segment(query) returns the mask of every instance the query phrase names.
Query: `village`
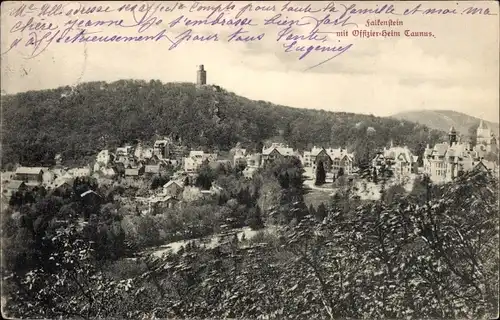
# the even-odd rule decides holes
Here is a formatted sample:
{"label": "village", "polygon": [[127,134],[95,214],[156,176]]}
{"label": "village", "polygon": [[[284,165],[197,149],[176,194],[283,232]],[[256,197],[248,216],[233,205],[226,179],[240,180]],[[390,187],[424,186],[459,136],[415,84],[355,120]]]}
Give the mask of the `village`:
{"label": "village", "polygon": [[[272,143],[266,146],[259,152],[252,152],[238,145],[227,152],[209,153],[202,150],[189,150],[174,138],[165,137],[150,144],[140,142],[135,145],[128,145],[112,150],[101,150],[96,156],[94,162],[83,167],[69,168],[61,166],[61,156],[57,154],[55,167],[17,167],[14,172],[2,172],[2,183],[3,195],[8,198],[16,192],[41,187],[49,191],[70,189],[75,178],[91,177],[104,184],[119,181],[125,186],[151,180],[154,177],[162,177],[167,181],[160,188],[150,189],[144,195],[133,198],[145,214],[151,212],[151,208],[160,203],[169,208],[181,205],[183,201],[192,201],[196,199],[210,198],[220,192],[221,188],[215,184],[207,189],[196,187],[195,182],[200,169],[204,164],[215,170],[221,166],[228,168],[241,168],[242,175],[247,179],[251,179],[257,170],[276,160],[294,157],[299,158],[303,167],[306,187],[332,193],[331,183],[340,176],[344,175],[356,181],[360,180],[355,162],[355,155],[342,148],[315,147],[301,152],[281,143]],[[462,172],[478,168],[498,174],[498,164],[484,159],[485,154],[497,151],[497,139],[482,121],[477,131],[477,146],[461,142],[455,130],[451,128],[449,134],[449,141],[436,144],[434,147],[427,146],[422,160],[423,166],[418,167],[418,158],[408,147],[391,145],[377,152],[371,163],[371,171],[380,173],[382,167],[389,168],[393,173],[392,183],[410,184],[417,175],[427,174],[433,183],[443,183],[450,182]],[[325,183],[319,184],[314,180],[320,162],[326,173]],[[92,196],[88,191],[80,197]]]}
{"label": "village", "polygon": [[[481,120],[477,129],[474,145],[470,137],[462,137],[452,126],[448,133],[448,139],[431,147],[427,145],[421,159],[406,146],[396,146],[392,143],[381,150],[372,150],[373,157],[364,160],[369,164],[367,168],[356,168],[356,155],[343,147],[333,148],[325,146],[314,146],[309,150],[296,150],[283,143],[269,141],[259,150],[248,150],[239,143],[230,150],[209,150],[203,147],[192,149],[183,144],[181,137],[172,134],[150,141],[138,141],[113,149],[105,149],[98,152],[93,161],[82,167],[70,168],[63,166],[61,153],[55,156],[55,167],[31,167],[17,166],[14,171],[2,172],[2,196],[8,199],[17,192],[42,187],[49,192],[65,192],[71,189],[75,179],[90,177],[96,179],[99,185],[118,185],[124,188],[132,186],[141,190],[125,201],[132,200],[138,212],[147,214],[159,207],[173,208],[195,200],[211,199],[224,190],[215,183],[211,183],[195,186],[201,168],[207,166],[212,170],[237,168],[245,179],[251,179],[258,170],[279,159],[298,158],[303,168],[306,188],[333,196],[336,190],[332,183],[342,176],[357,185],[353,192],[362,199],[377,199],[380,195],[375,176],[383,175],[383,171],[389,170],[391,174],[388,185],[399,184],[410,192],[416,176],[426,175],[436,184],[451,182],[461,173],[475,169],[483,170],[498,174],[498,162],[484,159],[489,155],[498,153],[498,138],[490,128]],[[197,72],[197,87],[207,87],[207,72],[201,64]],[[87,190],[78,196],[98,199],[103,196]],[[369,178],[359,175],[361,169],[369,171]],[[318,170],[325,171],[319,175],[324,177],[318,182]]]}

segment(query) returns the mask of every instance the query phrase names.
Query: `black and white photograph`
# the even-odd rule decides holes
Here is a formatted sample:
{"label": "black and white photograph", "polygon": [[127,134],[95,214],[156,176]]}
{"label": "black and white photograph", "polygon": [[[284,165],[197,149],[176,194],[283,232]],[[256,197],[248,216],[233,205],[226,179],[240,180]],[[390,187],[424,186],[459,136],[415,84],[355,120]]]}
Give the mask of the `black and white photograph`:
{"label": "black and white photograph", "polygon": [[499,317],[499,121],[499,7],[497,1],[127,1],[5,1],[1,3],[1,202],[1,312],[4,319],[433,319],[495,319]]}

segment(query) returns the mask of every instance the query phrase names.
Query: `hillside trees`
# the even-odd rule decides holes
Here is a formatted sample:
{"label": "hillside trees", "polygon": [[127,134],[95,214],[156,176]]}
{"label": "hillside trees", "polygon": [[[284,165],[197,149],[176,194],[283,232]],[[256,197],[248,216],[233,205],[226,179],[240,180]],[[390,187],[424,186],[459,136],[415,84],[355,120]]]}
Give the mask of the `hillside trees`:
{"label": "hillside trees", "polygon": [[[214,147],[227,151],[238,142],[261,149],[258,144],[277,135],[280,129],[286,128],[286,143],[295,148],[304,148],[312,142],[326,146],[343,147],[356,151],[363,148],[363,143],[366,139],[366,129],[371,126],[375,131],[371,138],[374,147],[386,146],[391,138],[396,137],[399,144],[406,144],[414,150],[427,143],[433,144],[440,138],[442,133],[405,121],[339,112],[339,113],[283,107],[262,101],[253,101],[223,90],[214,90],[209,86],[200,88],[188,83],[163,83],[156,81],[121,80],[112,83],[94,82],[80,84],[71,90],[68,86],[49,90],[25,92],[1,97],[4,122],[2,129],[2,164],[19,163],[30,166],[51,164],[56,153],[61,151],[64,162],[77,164],[86,162],[103,148],[113,148],[134,140],[150,140],[157,132],[181,137],[184,144],[190,147]],[[41,127],[45,135],[39,135]]]}
{"label": "hillside trees", "polygon": [[107,317],[116,313],[122,299],[128,292],[132,285],[132,279],[125,279],[115,282],[96,269],[96,265],[93,259],[93,251],[89,242],[80,238],[75,225],[71,224],[65,227],[57,229],[48,241],[53,249],[46,258],[46,266],[34,267],[26,273],[13,273],[8,278],[11,284],[8,288],[11,292],[9,302],[4,310],[9,315],[20,315],[24,317],[67,318],[81,318],[88,319],[102,317]]}
{"label": "hillside trees", "polygon": [[289,237],[289,245],[302,263],[309,265],[319,283],[318,289],[323,297],[331,297],[324,304],[326,313],[335,318],[340,317],[400,318],[406,316],[412,318],[432,317],[436,318],[485,317],[492,316],[498,308],[498,293],[493,294],[491,290],[498,290],[498,279],[494,275],[498,270],[498,249],[495,245],[498,240],[498,216],[494,208],[497,200],[498,181],[487,174],[472,172],[461,177],[456,183],[446,186],[439,197],[429,197],[425,206],[417,205],[409,198],[394,199],[390,204],[378,201],[357,208],[348,219],[338,219],[340,212],[332,212],[321,225],[314,224],[306,218],[293,229]]}

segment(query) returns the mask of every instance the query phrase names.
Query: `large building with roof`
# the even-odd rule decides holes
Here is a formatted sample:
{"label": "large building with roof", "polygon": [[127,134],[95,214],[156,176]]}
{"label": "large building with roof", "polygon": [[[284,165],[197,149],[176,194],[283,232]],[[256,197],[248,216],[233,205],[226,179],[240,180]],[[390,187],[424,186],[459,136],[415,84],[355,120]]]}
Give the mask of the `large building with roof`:
{"label": "large building with roof", "polygon": [[326,151],[332,161],[331,171],[336,174],[339,170],[343,170],[344,174],[350,174],[353,172],[354,164],[354,154],[347,152],[347,150],[343,148],[339,148],[335,149],[329,147]]}
{"label": "large building with roof", "polygon": [[261,158],[261,165],[263,166],[268,163],[270,163],[277,159],[289,158],[294,156],[296,155],[293,149],[289,147],[282,144],[277,143],[273,143],[269,148],[263,147]]}
{"label": "large building with roof", "polygon": [[438,183],[450,182],[460,174],[458,173],[472,170],[481,160],[480,153],[468,143],[457,142],[457,133],[454,127],[451,127],[448,136],[448,142],[435,144],[431,149],[428,145],[424,152],[423,159],[424,173],[428,175],[433,182]]}
{"label": "large building with roof", "polygon": [[351,174],[353,170],[354,162],[354,154],[348,153],[346,149],[340,148],[335,149],[331,148],[327,148],[319,147],[314,146],[310,151],[305,151],[302,157],[302,163],[304,167],[312,167],[313,171],[315,170],[319,162],[322,162],[324,167],[327,172],[332,172],[337,173],[341,168],[345,174]]}
{"label": "large building with roof", "polygon": [[378,170],[379,170],[384,166],[391,169],[392,172],[397,179],[401,180],[408,177],[412,174],[416,174],[418,171],[418,156],[414,155],[408,147],[393,146],[391,142],[391,148],[385,148],[380,152],[378,152],[372,161],[372,166]]}
{"label": "large building with roof", "polygon": [[495,153],[497,152],[498,140],[494,133],[487,125],[483,120],[481,120],[476,133],[476,141],[477,151],[481,153],[488,153],[492,152]]}

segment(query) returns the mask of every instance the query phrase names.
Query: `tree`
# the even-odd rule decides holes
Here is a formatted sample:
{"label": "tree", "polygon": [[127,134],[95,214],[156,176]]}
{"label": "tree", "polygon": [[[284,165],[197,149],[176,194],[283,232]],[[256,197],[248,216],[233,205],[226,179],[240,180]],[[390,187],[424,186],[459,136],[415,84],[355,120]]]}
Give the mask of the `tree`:
{"label": "tree", "polygon": [[317,165],[316,172],[315,186],[316,185],[321,185],[325,183],[326,175],[326,174],[323,163],[322,161],[319,161]]}
{"label": "tree", "polygon": [[337,174],[337,178],[343,176],[344,174],[344,168],[342,167],[340,167]]}
{"label": "tree", "polygon": [[55,231],[50,240],[54,249],[47,261],[54,267],[52,272],[48,268],[34,267],[28,272],[23,274],[13,273],[10,278],[11,299],[7,305],[6,312],[9,316],[56,318],[60,317],[67,318],[77,317],[86,319],[109,315],[115,313],[119,305],[118,301],[123,299],[132,287],[132,279],[116,282],[111,280],[96,269],[93,259],[93,251],[89,243],[79,238],[77,228],[74,224]]}
{"label": "tree", "polygon": [[377,178],[378,182],[380,182],[382,189],[382,191],[385,191],[385,187],[389,181],[393,178],[394,174],[392,167],[392,162],[388,161],[384,162],[384,164],[383,162],[378,170]]}
{"label": "tree", "polygon": [[388,188],[383,195],[384,199],[387,203],[390,203],[394,201],[396,197],[399,197],[405,194],[406,192],[405,188],[401,185],[399,183]]}
{"label": "tree", "polygon": [[358,166],[359,170],[359,174],[360,178],[364,180],[369,181],[372,175],[372,167],[369,161],[360,161]]}
{"label": "tree", "polygon": [[155,190],[167,183],[170,179],[168,177],[160,175],[154,175],[151,182],[151,189],[154,190]]}
{"label": "tree", "polygon": [[237,195],[238,202],[248,207],[251,207],[255,204],[254,203],[250,194],[248,187],[244,188],[241,188]]}
{"label": "tree", "polygon": [[378,177],[377,168],[374,167],[373,169],[372,180],[375,184],[378,184]]}
{"label": "tree", "polygon": [[477,124],[471,125],[468,129],[468,135],[471,142],[472,146],[475,146],[477,143],[477,130],[479,126],[479,124],[475,123]]}
{"label": "tree", "polygon": [[254,152],[255,151],[257,153],[261,153],[264,146],[263,142],[261,141],[259,141],[256,145]]}
{"label": "tree", "polygon": [[32,203],[36,202],[36,196],[32,190],[19,190],[21,191],[17,191],[12,194],[9,200],[9,205],[13,207],[18,208],[25,204]]}
{"label": "tree", "polygon": [[316,216],[316,211],[313,205],[311,204],[309,207],[309,215],[314,216]]}
{"label": "tree", "polygon": [[200,168],[198,175],[195,182],[195,186],[199,187],[202,189],[208,190],[212,187],[212,182],[214,181],[216,176],[214,172],[210,167],[208,164],[203,164]]}
{"label": "tree", "polygon": [[116,177],[123,177],[125,174],[125,169],[126,169],[124,164],[120,162],[115,162],[113,168],[116,173]]}
{"label": "tree", "polygon": [[264,223],[262,217],[261,211],[259,206],[255,206],[255,207],[249,210],[249,216],[245,224],[249,226],[252,230],[258,230],[263,228],[264,227]]}
{"label": "tree", "polygon": [[77,199],[79,199],[81,194],[87,191],[91,190],[96,191],[98,188],[98,184],[96,179],[92,177],[76,177],[73,183],[73,193]]}
{"label": "tree", "polygon": [[[279,223],[288,223],[294,219],[299,220],[307,213],[307,207],[304,202],[304,192],[303,184],[304,180],[302,164],[299,159],[292,157],[275,161],[262,172],[263,177],[273,176],[273,181],[277,181],[282,189],[276,195],[265,195],[264,199],[267,203],[260,208],[269,208],[269,199],[279,200],[279,206],[273,212],[273,219]],[[264,185],[262,189],[266,189]]]}
{"label": "tree", "polygon": [[327,210],[324,204],[325,203],[320,203],[315,213],[315,217],[319,220],[317,221],[323,221],[323,220],[327,215]]}

